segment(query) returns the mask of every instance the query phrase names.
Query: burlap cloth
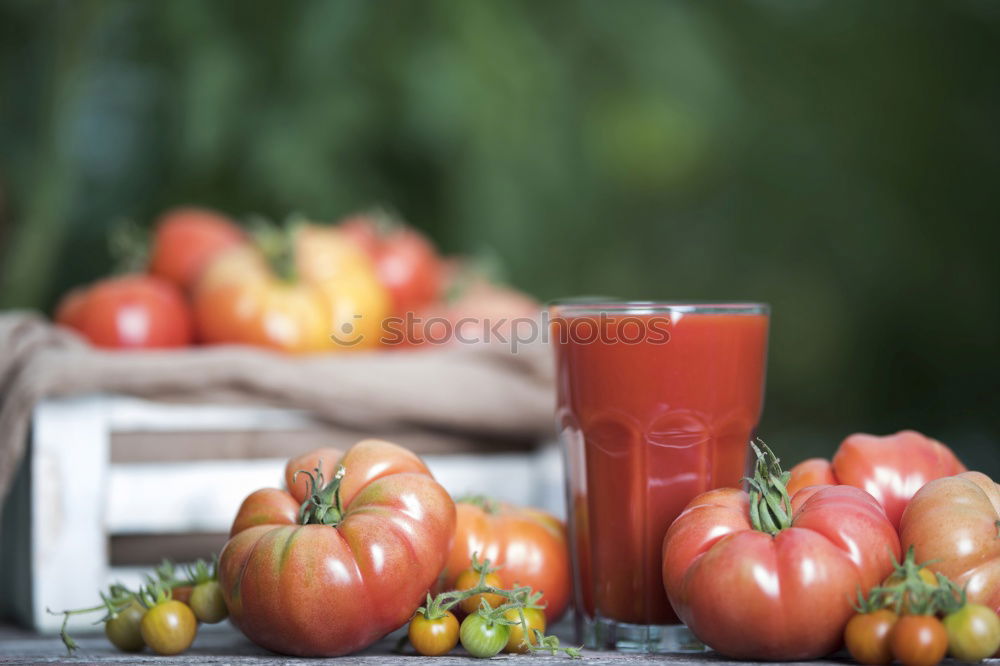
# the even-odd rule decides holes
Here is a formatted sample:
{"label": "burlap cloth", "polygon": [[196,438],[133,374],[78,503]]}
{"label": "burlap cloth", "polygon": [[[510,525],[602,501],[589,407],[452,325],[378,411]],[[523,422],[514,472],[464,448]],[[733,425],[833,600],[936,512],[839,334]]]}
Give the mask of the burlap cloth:
{"label": "burlap cloth", "polygon": [[246,347],[208,347],[166,351],[104,351],[95,349],[71,332],[54,326],[38,314],[23,312],[0,313],[0,504],[6,494],[24,451],[33,406],[43,398],[78,394],[109,393],[196,403],[213,402],[259,404],[307,410],[326,422],[367,430],[415,428],[494,438],[544,438],[553,434],[553,374],[549,350],[542,344],[522,345],[514,355],[503,345],[461,345],[405,351],[289,356]]}

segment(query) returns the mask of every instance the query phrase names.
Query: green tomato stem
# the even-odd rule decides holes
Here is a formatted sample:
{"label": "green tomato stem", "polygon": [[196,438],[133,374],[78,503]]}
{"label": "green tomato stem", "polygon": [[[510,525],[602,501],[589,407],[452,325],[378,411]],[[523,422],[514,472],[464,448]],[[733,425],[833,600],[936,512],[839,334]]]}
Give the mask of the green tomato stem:
{"label": "green tomato stem", "polygon": [[767,533],[773,536],[792,525],[791,500],[787,490],[790,473],[781,470],[780,461],[761,439],[749,443],[756,457],[754,476],[745,478],[750,488],[750,497],[749,516],[753,529]]}
{"label": "green tomato stem", "polygon": [[[538,603],[542,594],[534,591],[530,586],[519,586],[508,590],[490,585],[485,582],[487,575],[495,571],[488,559],[481,562],[477,560],[477,555],[473,554],[473,568],[480,573],[478,584],[466,590],[454,590],[441,593],[432,598],[428,593],[426,605],[418,608],[416,612],[423,615],[428,619],[436,619],[464,600],[480,594],[494,594],[504,599],[506,602],[493,609],[484,598],[477,612],[486,622],[508,626],[521,626],[527,645],[531,651],[544,650],[552,654],[563,652],[572,658],[577,658],[581,656],[578,648],[561,647],[556,636],[546,636],[541,632],[530,627],[523,610],[527,608],[543,609]],[[517,608],[519,619],[514,621],[504,617],[505,612]],[[531,643],[531,637],[535,638],[536,645]]]}
{"label": "green tomato stem", "polygon": [[339,492],[346,470],[342,465],[338,466],[335,477],[325,484],[320,465],[311,472],[304,470],[296,471],[293,477],[293,483],[297,478],[299,474],[305,474],[309,481],[309,492],[307,497],[300,506],[299,513],[299,523],[304,524],[319,524],[337,527],[342,520],[344,513]]}

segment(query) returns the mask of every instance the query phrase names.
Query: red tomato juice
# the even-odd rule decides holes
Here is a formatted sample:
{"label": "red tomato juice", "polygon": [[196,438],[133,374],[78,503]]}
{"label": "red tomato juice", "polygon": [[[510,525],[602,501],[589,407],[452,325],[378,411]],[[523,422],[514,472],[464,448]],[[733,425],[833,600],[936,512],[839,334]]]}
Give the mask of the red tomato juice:
{"label": "red tomato juice", "polygon": [[[768,331],[767,306],[755,304],[691,306],[577,305],[553,305],[553,337],[558,369],[558,421],[565,449],[577,609],[586,616],[642,625],[662,625],[678,623],[664,592],[661,571],[662,538],[672,521],[695,495],[715,487],[739,486],[747,471],[749,443],[761,415]],[[604,327],[601,339],[591,340],[586,332]],[[668,341],[654,331],[659,328],[668,331]]]}

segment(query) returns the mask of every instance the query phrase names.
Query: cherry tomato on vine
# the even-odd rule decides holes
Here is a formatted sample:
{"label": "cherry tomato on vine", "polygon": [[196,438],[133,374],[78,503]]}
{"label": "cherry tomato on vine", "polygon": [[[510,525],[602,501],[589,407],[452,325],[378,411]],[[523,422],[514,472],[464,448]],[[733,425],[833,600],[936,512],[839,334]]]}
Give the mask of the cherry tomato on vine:
{"label": "cherry tomato on vine", "polygon": [[138,601],[132,601],[105,623],[105,634],[109,641],[118,649],[125,652],[137,652],[142,650],[146,645],[141,634],[140,625],[146,610]]}
{"label": "cherry tomato on vine", "polygon": [[215,624],[225,619],[228,615],[228,611],[218,580],[208,580],[195,585],[190,595],[189,606],[199,621],[208,624]]}
{"label": "cherry tomato on vine", "polygon": [[189,604],[190,598],[193,591],[193,585],[183,585],[173,588],[171,594],[171,598],[182,603]]}
{"label": "cherry tomato on vine", "polygon": [[980,604],[966,603],[962,608],[946,616],[942,622],[948,636],[949,655],[961,661],[968,662],[977,662],[992,656],[1000,649],[1000,617],[991,609]]}
{"label": "cherry tomato on vine", "polygon": [[889,664],[892,660],[892,653],[890,643],[890,637],[891,631],[898,618],[895,612],[888,609],[882,609],[867,613],[860,613],[852,617],[845,628],[844,641],[847,649],[855,660],[862,664],[871,665]]}
{"label": "cherry tomato on vine", "polygon": [[[509,620],[519,622],[509,626],[509,637],[504,651],[510,653],[526,653],[530,651],[525,643],[525,634],[524,629],[520,622],[520,614],[515,607],[504,612],[504,617]],[[538,608],[524,608],[523,613],[528,626],[528,639],[532,644],[536,642],[534,633],[536,629],[544,634],[546,627],[546,617],[544,611]]]}
{"label": "cherry tomato on vine", "polygon": [[160,602],[147,610],[140,623],[141,635],[146,644],[157,653],[163,655],[174,655],[185,651],[193,642],[196,634],[197,622],[195,615],[189,607],[180,601],[169,599]]}
{"label": "cherry tomato on vine", "polygon": [[[489,559],[498,570],[497,574],[506,590],[519,585],[529,586],[543,594],[542,600],[547,621],[554,622],[565,612],[571,596],[570,563],[565,524],[556,517],[537,509],[502,502],[483,496],[471,496],[456,501],[457,519],[455,537],[446,569],[445,589],[453,589],[458,575],[470,566],[471,557],[476,553],[479,559]],[[492,313],[481,318],[496,318]]]}
{"label": "cherry tomato on vine", "polygon": [[893,656],[905,666],[934,666],[944,658],[948,647],[948,636],[943,625],[936,617],[928,615],[904,615],[897,620],[890,634],[890,643]]}
{"label": "cherry tomato on vine", "polygon": [[[933,587],[938,587],[938,582],[934,573],[928,567],[921,567],[917,573],[921,581]],[[880,586],[885,587],[893,587],[899,585],[904,581],[905,577],[902,573],[896,572],[887,577]],[[911,610],[909,603],[910,599],[909,592],[905,592],[903,596],[903,601],[900,612],[903,614],[910,614]]]}
{"label": "cherry tomato on vine", "polygon": [[460,637],[463,647],[473,656],[479,658],[489,658],[495,656],[507,645],[510,634],[510,628],[506,625],[499,622],[490,620],[477,613],[465,617],[460,628]]}
{"label": "cherry tomato on vine", "polygon": [[427,618],[424,614],[419,612],[411,619],[408,629],[408,636],[411,643],[419,654],[426,656],[440,656],[448,653],[457,645],[459,637],[459,623],[454,614],[449,611],[443,611],[443,616],[433,619]]}
{"label": "cherry tomato on vine", "polygon": [[[481,599],[485,599],[492,608],[496,608],[504,603],[504,599],[500,595],[489,593],[475,595],[463,600],[459,604],[460,609],[467,614],[474,614],[481,607]],[[461,573],[455,583],[455,589],[460,591],[471,589],[478,584],[480,576],[479,572],[473,569],[469,569]],[[502,587],[501,578],[495,573],[488,573],[483,581],[488,585],[498,588]]]}

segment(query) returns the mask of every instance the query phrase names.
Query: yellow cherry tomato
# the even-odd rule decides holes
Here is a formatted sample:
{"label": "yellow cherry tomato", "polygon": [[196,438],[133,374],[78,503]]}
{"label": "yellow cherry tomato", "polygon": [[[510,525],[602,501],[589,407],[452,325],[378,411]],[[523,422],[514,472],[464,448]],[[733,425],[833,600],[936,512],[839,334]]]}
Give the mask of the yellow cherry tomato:
{"label": "yellow cherry tomato", "polygon": [[[520,615],[517,609],[512,608],[504,612],[504,618],[519,623],[510,626],[510,635],[504,651],[511,653],[528,653],[529,649],[525,642],[525,635],[524,628],[520,622]],[[524,617],[528,626],[528,639],[532,644],[536,644],[534,630],[544,633],[546,628],[546,618],[543,610],[536,608],[523,608]]]}
{"label": "yellow cherry tomato", "polygon": [[459,638],[459,624],[457,618],[449,611],[443,611],[443,616],[433,619],[429,619],[421,613],[417,613],[410,621],[408,629],[408,636],[411,643],[419,654],[426,656],[440,656],[448,653],[456,646]]}

